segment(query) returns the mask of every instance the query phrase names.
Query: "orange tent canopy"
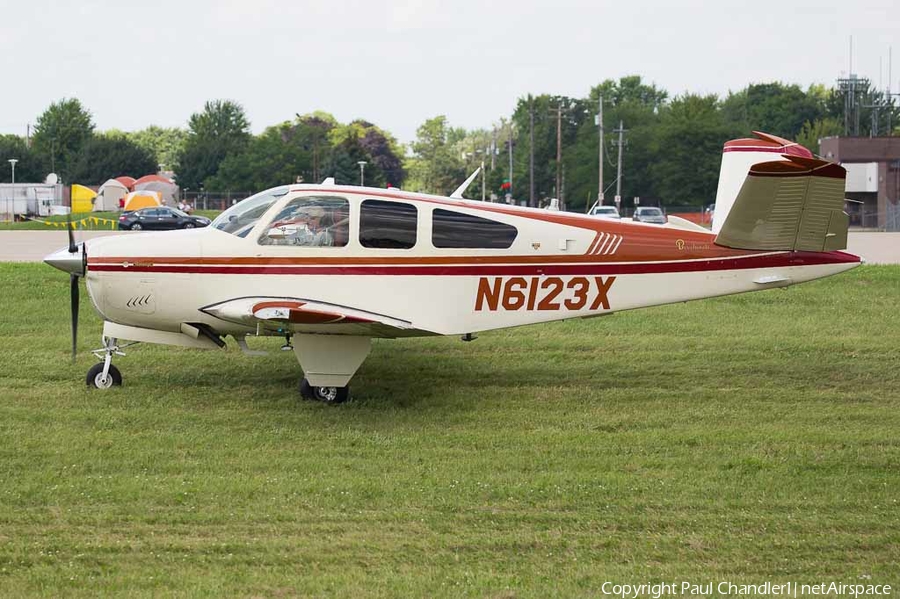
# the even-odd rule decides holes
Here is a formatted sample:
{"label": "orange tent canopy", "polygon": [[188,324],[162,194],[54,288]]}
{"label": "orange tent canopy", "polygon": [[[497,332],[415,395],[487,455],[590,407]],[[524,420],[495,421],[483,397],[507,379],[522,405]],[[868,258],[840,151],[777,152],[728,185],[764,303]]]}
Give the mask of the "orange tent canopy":
{"label": "orange tent canopy", "polygon": [[129,193],[124,198],[124,211],[132,211],[148,207],[152,207],[161,205],[161,195],[159,192],[143,190]]}

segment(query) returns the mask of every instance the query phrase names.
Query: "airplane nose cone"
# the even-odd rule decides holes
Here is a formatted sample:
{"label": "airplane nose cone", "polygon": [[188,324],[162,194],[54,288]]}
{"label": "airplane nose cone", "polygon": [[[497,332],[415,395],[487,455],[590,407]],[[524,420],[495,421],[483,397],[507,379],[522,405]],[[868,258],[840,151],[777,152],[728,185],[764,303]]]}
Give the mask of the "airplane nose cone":
{"label": "airplane nose cone", "polygon": [[44,262],[49,265],[62,271],[80,276],[85,275],[84,256],[84,244],[77,244],[77,251],[73,253],[69,252],[67,247],[61,249],[45,257]]}

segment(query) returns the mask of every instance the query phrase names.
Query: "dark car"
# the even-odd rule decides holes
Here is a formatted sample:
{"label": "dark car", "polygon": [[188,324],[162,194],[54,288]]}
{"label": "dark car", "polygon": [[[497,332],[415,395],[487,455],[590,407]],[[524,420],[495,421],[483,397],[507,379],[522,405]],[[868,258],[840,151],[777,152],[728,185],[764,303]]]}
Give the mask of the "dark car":
{"label": "dark car", "polygon": [[122,214],[118,221],[118,228],[122,230],[163,230],[196,228],[209,226],[211,220],[205,217],[189,215],[179,209],[161,206],[142,209]]}

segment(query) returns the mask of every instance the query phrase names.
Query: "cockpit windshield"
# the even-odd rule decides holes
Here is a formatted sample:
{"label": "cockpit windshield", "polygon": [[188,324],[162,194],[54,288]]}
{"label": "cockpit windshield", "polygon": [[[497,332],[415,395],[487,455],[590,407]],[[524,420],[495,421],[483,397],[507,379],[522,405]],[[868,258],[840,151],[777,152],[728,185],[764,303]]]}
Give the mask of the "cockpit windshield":
{"label": "cockpit windshield", "polygon": [[266,211],[277,201],[288,193],[290,188],[285,186],[264,191],[241,201],[222,213],[209,225],[224,232],[244,238]]}

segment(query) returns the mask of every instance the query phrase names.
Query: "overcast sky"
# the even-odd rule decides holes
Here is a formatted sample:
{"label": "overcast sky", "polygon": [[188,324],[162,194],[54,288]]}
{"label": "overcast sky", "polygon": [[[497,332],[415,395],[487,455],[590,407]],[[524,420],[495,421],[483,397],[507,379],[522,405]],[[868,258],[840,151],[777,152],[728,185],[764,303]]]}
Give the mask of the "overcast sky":
{"label": "overcast sky", "polygon": [[78,97],[92,113],[98,129],[136,130],[151,125],[180,126],[209,99],[234,99],[243,105],[255,131],[314,110],[326,110],[343,122],[362,117],[390,131],[404,143],[414,139],[416,128],[426,119],[444,113],[454,126],[487,128],[513,111],[517,98],[530,92],[584,96],[601,80],[636,73],[676,95],[688,91],[723,95],[753,82],[831,83],[849,69],[849,36],[854,39],[853,70],[887,87],[888,50],[894,48],[894,92],[900,80],[900,7],[890,1],[683,1],[670,3],[635,0],[570,2],[424,0],[385,2],[247,0],[240,2],[81,0],[74,2],[0,0],[0,133],[25,134],[26,128],[50,103],[65,97]]}

